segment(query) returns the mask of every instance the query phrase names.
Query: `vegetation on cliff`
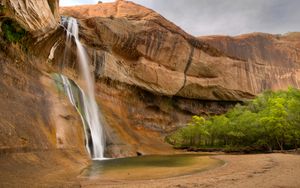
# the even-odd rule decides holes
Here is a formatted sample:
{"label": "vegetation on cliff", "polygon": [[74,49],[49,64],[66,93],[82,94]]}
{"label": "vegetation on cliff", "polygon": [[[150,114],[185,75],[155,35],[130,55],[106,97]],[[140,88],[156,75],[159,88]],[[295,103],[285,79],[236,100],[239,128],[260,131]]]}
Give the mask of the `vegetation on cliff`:
{"label": "vegetation on cliff", "polygon": [[1,28],[5,38],[7,40],[10,42],[15,43],[19,42],[26,34],[26,30],[21,27],[18,23],[11,20],[7,20],[2,23]]}
{"label": "vegetation on cliff", "polygon": [[3,5],[0,4],[0,15],[2,15],[4,11],[5,10]]}
{"label": "vegetation on cliff", "polygon": [[279,150],[298,148],[300,141],[300,90],[291,88],[286,91],[279,91],[277,92],[267,91],[253,100],[247,103],[243,106],[239,104],[224,115],[213,116],[206,119],[199,116],[194,116],[189,124],[185,127],[178,130],[174,133],[166,138],[165,140],[176,147],[213,148],[226,148],[230,150],[241,150],[247,148],[247,150],[260,150],[271,151],[275,149],[281,149]]}

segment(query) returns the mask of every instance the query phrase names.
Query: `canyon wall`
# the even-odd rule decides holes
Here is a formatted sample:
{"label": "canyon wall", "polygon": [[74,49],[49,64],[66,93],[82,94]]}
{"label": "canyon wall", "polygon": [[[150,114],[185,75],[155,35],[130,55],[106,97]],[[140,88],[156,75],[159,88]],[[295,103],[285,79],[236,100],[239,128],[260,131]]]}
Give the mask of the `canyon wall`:
{"label": "canyon wall", "polygon": [[[1,32],[0,43],[1,43],[0,58],[0,67],[1,77],[0,82],[1,88],[0,129],[1,140],[0,145],[0,153],[30,151],[65,149],[70,149],[75,148],[79,151],[85,153],[85,149],[82,147],[83,137],[81,122],[75,110],[71,108],[68,102],[62,94],[58,93],[48,68],[44,61],[37,56],[32,56],[29,47],[38,39],[35,34],[42,32],[46,35],[49,31],[54,32],[58,23],[53,14],[47,1],[11,1],[1,1],[2,9],[5,12],[1,18],[0,23],[8,27],[3,27],[6,31]],[[27,33],[22,38],[17,41],[11,41],[17,39],[10,36],[18,34],[12,33],[14,28],[17,32],[21,28],[25,29]],[[56,5],[56,13],[58,10],[58,1],[53,1],[52,6]],[[75,141],[71,141],[74,134],[79,138]],[[5,21],[12,19],[9,23]],[[48,14],[50,17],[43,17]]]}
{"label": "canyon wall", "polygon": [[[80,38],[85,45],[89,53],[97,81],[97,90],[99,101],[109,124],[111,128],[116,129],[124,135],[120,136],[127,139],[127,143],[137,151],[144,151],[147,145],[153,149],[159,144],[153,141],[152,137],[162,138],[169,133],[184,125],[193,114],[205,115],[222,113],[237,102],[251,99],[256,95],[268,89],[276,90],[285,89],[290,86],[299,87],[299,41],[295,35],[278,39],[278,36],[252,34],[257,37],[256,42],[248,43],[250,54],[246,47],[242,47],[229,42],[220,47],[217,43],[222,41],[217,38],[212,42],[209,37],[197,38],[188,34],[155,12],[139,5],[125,1],[118,1],[114,3],[100,3],[96,5],[91,5],[60,8],[61,15],[74,17],[80,20]],[[59,64],[59,49],[53,63]],[[111,140],[119,140],[115,138]]]}
{"label": "canyon wall", "polygon": [[245,68],[250,72],[248,84],[255,85],[254,90],[258,93],[267,89],[275,90],[284,89],[289,86],[291,86],[299,88],[299,78],[300,74],[299,70],[300,60],[300,33],[295,32],[293,33],[289,33],[282,35],[275,35],[263,33],[255,33],[242,35],[234,37],[224,36],[213,36],[199,37],[199,39],[231,56],[247,61]]}
{"label": "canyon wall", "polygon": [[299,87],[299,40],[291,35],[290,40],[285,37],[279,37],[268,35],[254,35],[254,39],[245,40],[237,45],[229,40],[222,41],[217,37],[213,42],[209,37],[198,39],[188,34],[150,9],[125,1],[119,1],[115,3],[94,5],[90,6],[70,7],[61,9],[61,14],[83,19],[81,23],[82,37],[86,44],[94,49],[101,48],[106,50],[106,61],[101,76],[139,87],[159,95],[178,96],[185,98],[224,101],[239,101],[249,99],[267,89],[285,89],[289,86]]}
{"label": "canyon wall", "polygon": [[[43,38],[48,34],[54,32],[58,25],[58,1],[48,1],[13,0],[9,1],[0,1],[0,117],[0,187],[48,187],[50,181],[52,186],[57,187],[61,186],[61,181],[68,179],[70,174],[77,176],[82,168],[88,164],[89,157],[84,146],[84,135],[81,120],[76,111],[70,104],[68,100],[64,94],[58,92],[54,81],[51,75],[51,68],[47,65],[46,60],[32,54],[29,49],[31,45]],[[51,11],[50,6],[54,8],[54,12]],[[75,187],[70,183],[69,187]]]}
{"label": "canyon wall", "polygon": [[0,25],[8,20],[18,23],[26,31],[26,35],[20,42],[9,42],[5,36],[5,32],[1,32],[1,79],[0,83],[1,95],[5,100],[1,101],[0,136],[2,153],[58,151],[68,154],[72,152],[77,160],[88,158],[84,145],[84,138],[80,118],[65,96],[56,89],[55,82],[51,76],[52,73],[61,73],[78,83],[82,84],[77,61],[75,45],[70,45],[71,53],[66,56],[64,52],[65,46],[65,30],[59,23],[59,15],[72,16],[78,19],[80,27],[80,38],[89,55],[91,65],[90,68],[96,79],[96,97],[105,120],[105,127],[107,138],[107,156],[118,157],[141,154],[170,153],[174,151],[164,141],[164,136],[181,127],[195,114],[205,116],[223,113],[238,102],[250,99],[267,89],[284,89],[290,86],[299,87],[299,34],[295,33],[283,36],[263,34],[254,34],[236,37],[203,37],[197,38],[188,34],[152,10],[127,1],[118,1],[114,3],[101,3],[94,5],[62,8],[58,14],[58,1],[10,0],[1,0]]}

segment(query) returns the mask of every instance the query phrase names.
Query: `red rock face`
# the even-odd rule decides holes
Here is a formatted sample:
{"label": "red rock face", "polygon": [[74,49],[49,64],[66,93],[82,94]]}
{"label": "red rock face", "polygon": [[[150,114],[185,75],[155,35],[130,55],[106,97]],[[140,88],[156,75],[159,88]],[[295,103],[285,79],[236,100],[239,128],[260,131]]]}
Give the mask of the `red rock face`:
{"label": "red rock face", "polygon": [[[74,174],[73,178],[78,175],[83,167],[88,164],[89,157],[84,146],[84,136],[80,118],[76,112],[69,103],[65,96],[58,93],[54,83],[50,75],[43,71],[46,64],[42,64],[35,58],[32,59],[21,50],[18,45],[5,43],[0,37],[1,48],[0,46],[0,187],[30,187],[34,185],[41,186],[46,182],[56,187],[62,186],[60,184],[54,185],[59,179],[63,181],[67,179],[68,174]],[[58,174],[53,176],[49,176],[49,174]]]}
{"label": "red rock face", "polygon": [[289,68],[297,68],[300,64],[300,33],[290,33],[283,35],[274,35],[262,33],[254,33],[250,34],[242,35],[236,37],[216,36],[199,37],[199,39],[206,42],[210,45],[232,56],[258,64],[266,65],[270,65]]}
{"label": "red rock face", "polygon": [[[114,157],[134,155],[138,152],[150,154],[156,153],[171,152],[170,146],[163,142],[164,136],[182,126],[188,121],[193,114],[204,115],[223,113],[238,101],[247,100],[267,89],[284,89],[291,85],[299,88],[299,33],[294,33],[282,36],[263,34],[253,34],[236,37],[205,37],[197,38],[188,34],[172,23],[150,9],[125,1],[118,1],[114,3],[106,3],[88,6],[61,8],[61,14],[78,18],[80,25],[80,39],[84,44],[91,60],[91,67],[96,77],[96,97],[107,123],[106,128],[109,136],[107,140],[107,150]],[[49,23],[45,21],[35,30],[30,24],[39,24],[39,19],[31,19],[25,23],[23,17],[14,18],[18,23],[33,33],[48,34],[28,45],[30,55],[16,50],[17,57],[11,56],[0,61],[14,62],[21,57],[27,57],[20,63],[1,63],[0,95],[8,100],[0,102],[5,108],[0,109],[4,117],[0,118],[0,128],[6,135],[0,135],[0,148],[12,148],[23,145],[29,148],[42,148],[39,150],[79,148],[78,152],[85,154],[84,143],[80,128],[80,118],[65,98],[59,96],[52,87],[48,73],[61,72],[75,81],[80,82],[76,60],[76,47],[61,71],[61,66],[65,44],[64,31],[61,27],[55,31],[57,24],[54,20],[57,16],[51,14],[49,4],[42,0],[38,6],[45,5],[46,9],[38,11],[33,7],[37,17],[44,16],[43,12],[50,16]],[[20,65],[26,65],[28,70],[31,64],[36,70],[32,72],[20,69]],[[48,58],[53,45],[55,48],[49,61]],[[10,137],[8,133],[11,129],[17,129]],[[21,120],[15,119],[15,114],[20,114]],[[7,123],[13,126],[6,127]],[[14,0],[13,2],[25,2]],[[12,105],[16,107],[10,109]],[[3,54],[7,53],[4,49]]]}
{"label": "red rock face", "polygon": [[81,25],[82,37],[88,47],[92,49],[96,46],[100,48],[106,48],[105,52],[107,58],[102,76],[132,85],[136,85],[153,93],[170,96],[180,96],[184,98],[225,101],[237,101],[251,98],[267,89],[285,89],[289,86],[299,87],[298,83],[299,79],[298,67],[299,57],[299,43],[296,36],[274,36],[266,34],[247,35],[234,38],[226,37],[206,37],[198,39],[186,33],[178,27],[150,9],[125,1],[119,1],[115,3],[63,8],[60,11],[62,15],[68,15],[83,19]]}
{"label": "red rock face", "polygon": [[[116,132],[112,131],[111,148],[112,153],[123,155],[116,148],[126,151],[141,151],[147,153],[153,153],[161,150],[168,151],[163,143],[163,136],[185,124],[193,113],[204,115],[224,112],[237,101],[248,100],[267,89],[285,89],[289,86],[299,87],[299,34],[295,33],[284,36],[276,36],[265,34],[252,34],[233,38],[229,37],[208,37],[196,38],[188,34],[152,10],[130,2],[118,1],[119,2],[93,5],[61,8],[61,15],[77,17],[80,22],[80,38],[85,45],[94,64],[95,73],[97,77],[97,96],[109,125]],[[53,60],[59,62],[59,51]],[[152,137],[161,138],[152,141]]]}
{"label": "red rock face", "polygon": [[252,79],[259,83],[261,87],[255,88],[256,92],[260,92],[266,89],[274,89],[272,90],[284,89],[289,86],[293,86],[299,88],[300,47],[300,33],[290,33],[283,35],[274,35],[262,33],[254,33],[250,34],[242,35],[234,37],[222,36],[215,36],[199,37],[199,39],[220,50],[229,55],[247,61],[247,68],[251,70],[251,74],[261,78]]}
{"label": "red rock face", "polygon": [[117,1],[114,3],[102,3],[94,5],[88,5],[69,7],[60,7],[60,15],[68,15],[77,18],[84,19],[96,17],[117,18],[125,18],[129,20],[150,21],[157,23],[162,27],[174,32],[175,33],[179,33],[187,38],[190,37],[189,35],[177,26],[160,15],[152,10],[132,2],[124,1]]}

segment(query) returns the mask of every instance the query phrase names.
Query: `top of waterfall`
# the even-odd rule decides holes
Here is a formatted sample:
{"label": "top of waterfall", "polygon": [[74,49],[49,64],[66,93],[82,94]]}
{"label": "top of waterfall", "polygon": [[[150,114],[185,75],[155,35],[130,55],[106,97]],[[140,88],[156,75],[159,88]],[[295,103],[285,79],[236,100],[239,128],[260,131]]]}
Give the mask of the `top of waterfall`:
{"label": "top of waterfall", "polygon": [[77,39],[78,41],[79,37],[79,33],[78,24],[76,19],[72,17],[68,17],[67,20],[67,31],[75,37],[75,39]]}

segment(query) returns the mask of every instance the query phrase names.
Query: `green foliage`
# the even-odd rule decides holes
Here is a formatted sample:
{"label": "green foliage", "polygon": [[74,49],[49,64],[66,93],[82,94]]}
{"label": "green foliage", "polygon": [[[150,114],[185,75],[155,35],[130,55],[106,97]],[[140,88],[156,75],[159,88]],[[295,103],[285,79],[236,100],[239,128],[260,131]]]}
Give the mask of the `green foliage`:
{"label": "green foliage", "polygon": [[19,42],[26,34],[26,31],[15,22],[14,22],[11,20],[7,20],[3,22],[1,28],[5,38],[7,40],[10,42],[15,43]]}
{"label": "green foliage", "polygon": [[4,6],[0,4],[0,15],[2,15],[4,11]]}
{"label": "green foliage", "polygon": [[244,106],[238,105],[223,115],[210,117],[206,119],[198,116],[194,116],[189,124],[185,127],[176,131],[176,132],[165,139],[176,147],[222,147],[228,150],[234,150],[237,148],[247,148],[272,151],[274,149],[278,149],[282,150],[287,149],[298,148],[300,141],[300,92],[298,89],[290,88],[286,91],[282,91],[274,92],[268,91],[259,96],[255,99]]}

